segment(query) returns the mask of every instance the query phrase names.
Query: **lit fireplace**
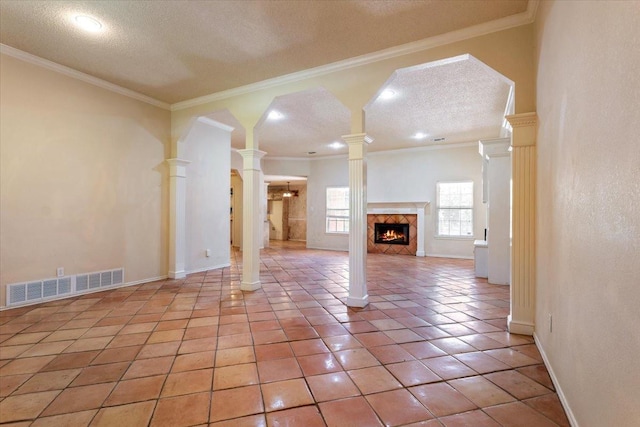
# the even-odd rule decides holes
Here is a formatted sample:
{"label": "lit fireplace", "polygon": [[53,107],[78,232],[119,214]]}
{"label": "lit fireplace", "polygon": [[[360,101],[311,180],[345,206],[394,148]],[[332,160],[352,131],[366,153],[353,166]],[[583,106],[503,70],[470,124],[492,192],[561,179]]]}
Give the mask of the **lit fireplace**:
{"label": "lit fireplace", "polygon": [[375,243],[387,244],[408,245],[410,241],[409,230],[409,224],[397,224],[379,223],[375,223],[374,233],[375,239]]}

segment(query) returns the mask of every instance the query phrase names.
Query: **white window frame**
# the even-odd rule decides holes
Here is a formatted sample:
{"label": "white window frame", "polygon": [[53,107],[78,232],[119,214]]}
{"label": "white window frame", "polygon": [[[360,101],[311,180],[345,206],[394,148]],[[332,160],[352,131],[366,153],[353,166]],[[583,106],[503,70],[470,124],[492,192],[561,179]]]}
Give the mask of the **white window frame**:
{"label": "white window frame", "polygon": [[[474,239],[474,213],[475,195],[474,182],[471,180],[467,180],[463,181],[456,181],[436,182],[436,213],[435,217],[436,225],[436,238],[453,239]],[[463,210],[470,212],[470,234],[462,234],[462,224],[459,228],[460,233],[451,233],[451,228],[449,228],[449,232],[443,232],[441,225],[441,211],[445,211],[445,210],[454,212],[457,211],[461,214]],[[471,184],[471,204],[469,205],[463,203],[459,204],[441,200],[441,195],[442,187],[451,184]]]}
{"label": "white window frame", "polygon": [[[326,205],[325,214],[326,219],[325,222],[325,232],[328,234],[349,234],[349,186],[335,186],[333,187],[327,187],[325,193],[325,201]],[[346,210],[343,205],[336,207],[330,206],[329,196],[330,190],[346,190]],[[334,227],[331,226],[333,223]]]}

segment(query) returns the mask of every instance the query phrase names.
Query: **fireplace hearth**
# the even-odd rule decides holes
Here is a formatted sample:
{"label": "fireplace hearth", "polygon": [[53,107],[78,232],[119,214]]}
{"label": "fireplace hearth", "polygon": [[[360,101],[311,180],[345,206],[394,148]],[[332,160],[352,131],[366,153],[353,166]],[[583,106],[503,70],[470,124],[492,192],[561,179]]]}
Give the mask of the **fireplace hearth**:
{"label": "fireplace hearth", "polygon": [[375,243],[383,244],[402,245],[410,245],[410,224],[386,223],[375,223],[374,234],[374,239]]}

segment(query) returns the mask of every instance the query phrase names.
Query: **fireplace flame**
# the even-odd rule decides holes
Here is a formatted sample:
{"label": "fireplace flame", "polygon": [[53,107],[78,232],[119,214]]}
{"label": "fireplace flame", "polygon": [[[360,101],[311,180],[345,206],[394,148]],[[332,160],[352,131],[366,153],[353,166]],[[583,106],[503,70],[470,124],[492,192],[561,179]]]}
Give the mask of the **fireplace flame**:
{"label": "fireplace flame", "polygon": [[399,232],[397,232],[394,230],[388,230],[386,231],[380,235],[380,240],[387,241],[404,240],[405,238],[404,234]]}

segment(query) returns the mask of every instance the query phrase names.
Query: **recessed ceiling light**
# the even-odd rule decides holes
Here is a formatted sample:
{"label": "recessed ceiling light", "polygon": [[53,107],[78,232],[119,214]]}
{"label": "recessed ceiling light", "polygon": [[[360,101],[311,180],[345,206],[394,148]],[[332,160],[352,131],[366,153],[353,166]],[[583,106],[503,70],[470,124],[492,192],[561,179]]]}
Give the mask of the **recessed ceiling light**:
{"label": "recessed ceiling light", "polygon": [[338,149],[344,147],[344,144],[340,142],[336,141],[332,143],[328,146],[334,149]]}
{"label": "recessed ceiling light", "polygon": [[75,24],[84,30],[90,32],[97,32],[101,31],[102,27],[103,27],[101,23],[96,19],[86,15],[78,15],[74,17]]}
{"label": "recessed ceiling light", "polygon": [[418,132],[411,137],[414,139],[419,139],[417,140],[425,139],[428,135],[426,133],[420,132]]}
{"label": "recessed ceiling light", "polygon": [[271,110],[268,115],[268,119],[273,120],[278,120],[283,118],[284,116],[283,114],[275,110]]}
{"label": "recessed ceiling light", "polygon": [[379,96],[379,99],[387,100],[393,98],[396,94],[396,92],[390,89],[384,89]]}

